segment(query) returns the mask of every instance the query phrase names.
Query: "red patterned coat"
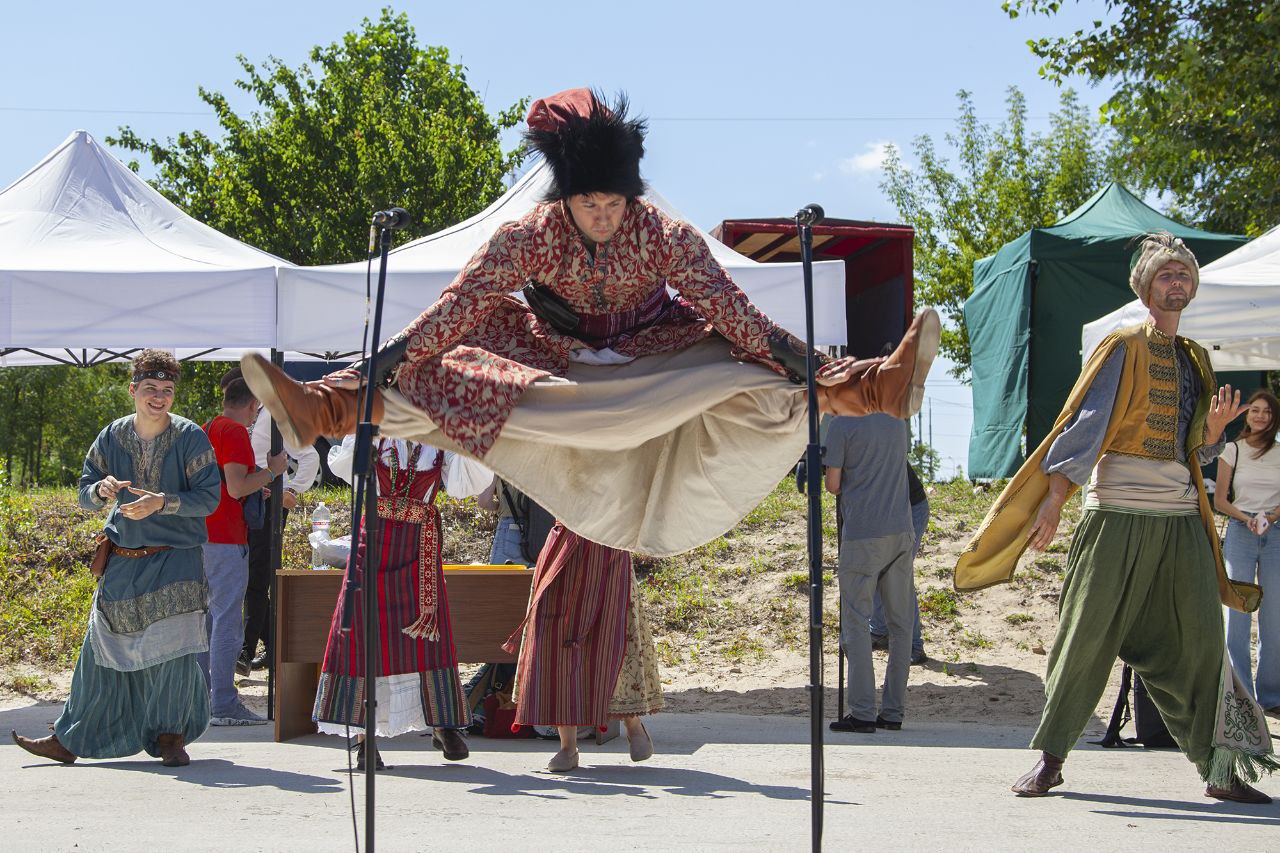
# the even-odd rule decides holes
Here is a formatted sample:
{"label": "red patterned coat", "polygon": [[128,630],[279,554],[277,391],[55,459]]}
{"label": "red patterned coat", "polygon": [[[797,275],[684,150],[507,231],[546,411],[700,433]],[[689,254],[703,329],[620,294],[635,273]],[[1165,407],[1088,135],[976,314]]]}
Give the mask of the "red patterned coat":
{"label": "red patterned coat", "polygon": [[407,359],[398,372],[398,388],[452,439],[479,458],[488,451],[526,388],[540,377],[564,374],[577,341],[536,317],[522,301],[510,295],[532,281],[550,289],[584,317],[625,314],[653,304],[654,291],[668,286],[679,295],[657,317],[609,338],[608,345],[623,355],[642,356],[686,347],[717,331],[730,341],[741,357],[769,362],[769,337],[776,327],[731,280],[694,227],[668,216],[643,199],[630,201],[616,236],[597,247],[592,257],[562,201],[539,205],[519,220],[504,224],[472,258],[434,304],[401,333],[408,338]]}

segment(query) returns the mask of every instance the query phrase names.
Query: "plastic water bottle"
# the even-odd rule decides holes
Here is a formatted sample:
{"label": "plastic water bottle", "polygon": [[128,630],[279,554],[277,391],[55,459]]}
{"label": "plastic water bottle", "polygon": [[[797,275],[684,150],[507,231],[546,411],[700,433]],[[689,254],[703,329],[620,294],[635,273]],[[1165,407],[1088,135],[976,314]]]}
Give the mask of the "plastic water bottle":
{"label": "plastic water bottle", "polygon": [[329,540],[329,531],[331,519],[331,513],[322,500],[312,512],[310,517],[311,523],[311,533],[308,538],[312,548],[311,569],[322,569],[327,568],[322,558],[320,543]]}

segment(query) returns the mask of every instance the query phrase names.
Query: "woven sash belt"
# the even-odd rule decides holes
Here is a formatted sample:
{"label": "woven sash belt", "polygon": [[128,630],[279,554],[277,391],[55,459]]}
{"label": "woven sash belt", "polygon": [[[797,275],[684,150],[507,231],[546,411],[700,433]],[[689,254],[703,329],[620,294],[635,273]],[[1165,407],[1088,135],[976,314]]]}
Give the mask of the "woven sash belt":
{"label": "woven sash belt", "polygon": [[[412,624],[402,629],[402,633],[411,637],[433,641],[439,640],[438,608],[439,594],[438,586],[439,574],[438,567],[440,515],[434,503],[408,498],[378,497],[377,502],[377,515],[383,519],[420,525],[419,542],[418,569],[419,616]],[[434,489],[429,493],[434,497]]]}

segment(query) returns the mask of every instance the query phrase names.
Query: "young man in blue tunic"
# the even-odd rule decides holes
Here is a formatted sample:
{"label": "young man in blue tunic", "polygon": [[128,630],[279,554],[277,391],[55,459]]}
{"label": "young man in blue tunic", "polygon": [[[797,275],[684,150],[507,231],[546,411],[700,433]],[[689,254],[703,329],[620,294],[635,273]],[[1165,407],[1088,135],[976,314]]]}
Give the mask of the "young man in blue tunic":
{"label": "young man in blue tunic", "polygon": [[130,389],[136,413],[113,422],[100,433],[87,454],[79,487],[79,504],[87,511],[109,510],[103,530],[107,552],[68,699],[51,736],[32,740],[11,732],[15,743],[33,754],[65,763],[84,758],[118,758],[144,751],[172,767],[190,763],[184,746],[202,735],[210,721],[209,692],[196,655],[207,650],[207,595],[201,546],[207,539],[205,518],[219,504],[220,480],[214,451],[199,425],[171,413],[180,367],[171,354],[147,348],[133,362]]}

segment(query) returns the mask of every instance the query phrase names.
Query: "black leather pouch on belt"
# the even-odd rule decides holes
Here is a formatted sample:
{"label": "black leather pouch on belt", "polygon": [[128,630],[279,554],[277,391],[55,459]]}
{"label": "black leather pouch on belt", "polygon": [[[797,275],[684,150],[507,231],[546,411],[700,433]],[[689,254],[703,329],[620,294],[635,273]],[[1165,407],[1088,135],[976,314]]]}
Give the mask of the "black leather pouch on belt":
{"label": "black leather pouch on belt", "polygon": [[530,282],[521,290],[526,302],[534,314],[546,321],[556,330],[563,334],[572,335],[578,330],[579,316],[568,303],[548,288],[534,282]]}

